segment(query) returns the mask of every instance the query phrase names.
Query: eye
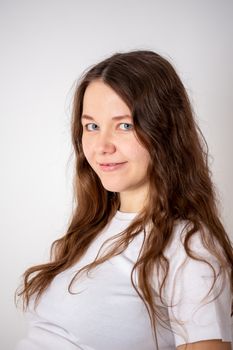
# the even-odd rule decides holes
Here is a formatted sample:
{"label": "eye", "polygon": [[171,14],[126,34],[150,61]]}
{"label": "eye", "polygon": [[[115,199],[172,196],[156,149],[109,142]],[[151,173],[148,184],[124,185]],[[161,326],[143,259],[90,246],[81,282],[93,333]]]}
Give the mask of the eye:
{"label": "eye", "polygon": [[127,123],[121,123],[119,126],[121,130],[128,131],[128,130],[132,130],[133,128],[133,124]]}
{"label": "eye", "polygon": [[89,123],[85,125],[85,129],[88,131],[94,131],[98,129],[98,128],[97,124],[93,123]]}

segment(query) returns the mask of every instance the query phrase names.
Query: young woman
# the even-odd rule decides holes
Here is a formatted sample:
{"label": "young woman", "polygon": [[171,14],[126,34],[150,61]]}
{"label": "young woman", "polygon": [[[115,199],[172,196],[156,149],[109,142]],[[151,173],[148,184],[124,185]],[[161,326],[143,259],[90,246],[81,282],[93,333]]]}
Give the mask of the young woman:
{"label": "young woman", "polygon": [[75,93],[72,124],[72,137],[76,158],[74,185],[77,204],[66,234],[52,245],[51,262],[30,268],[25,272],[23,289],[19,293],[23,298],[29,319],[29,335],[18,344],[17,350],[69,350],[74,349],[97,350],[169,350],[173,349],[202,350],[229,350],[231,346],[232,274],[233,253],[231,243],[219,218],[213,185],[211,181],[205,142],[195,121],[186,91],[175,70],[167,60],[152,51],[134,51],[126,53],[117,53],[94,66],[80,79]]}

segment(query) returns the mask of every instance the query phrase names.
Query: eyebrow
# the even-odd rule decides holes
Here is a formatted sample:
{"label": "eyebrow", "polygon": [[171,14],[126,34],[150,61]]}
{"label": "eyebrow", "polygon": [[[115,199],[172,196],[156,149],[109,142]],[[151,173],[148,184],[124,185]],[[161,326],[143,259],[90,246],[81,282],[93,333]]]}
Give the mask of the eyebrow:
{"label": "eyebrow", "polygon": [[[116,116],[112,117],[112,120],[121,120],[127,118],[133,119],[132,118],[132,116],[128,115],[123,115],[119,116]],[[84,114],[81,116],[81,119],[94,120],[94,118],[88,115]]]}

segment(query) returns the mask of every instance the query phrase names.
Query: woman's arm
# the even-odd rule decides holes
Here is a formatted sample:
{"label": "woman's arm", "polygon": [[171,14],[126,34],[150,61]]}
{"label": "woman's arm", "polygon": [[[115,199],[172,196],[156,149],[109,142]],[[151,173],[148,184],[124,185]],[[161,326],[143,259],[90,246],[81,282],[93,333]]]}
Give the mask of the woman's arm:
{"label": "woman's arm", "polygon": [[223,342],[220,340],[209,340],[205,341],[201,341],[178,346],[176,349],[179,350],[231,350],[231,343],[229,342]]}

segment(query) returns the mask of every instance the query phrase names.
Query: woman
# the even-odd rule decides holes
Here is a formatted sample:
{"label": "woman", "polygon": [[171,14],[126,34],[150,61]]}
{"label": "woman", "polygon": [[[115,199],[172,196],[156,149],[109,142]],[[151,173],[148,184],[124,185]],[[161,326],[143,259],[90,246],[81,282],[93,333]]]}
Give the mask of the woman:
{"label": "woman", "polygon": [[231,345],[232,267],[233,257],[231,243],[218,216],[213,185],[210,178],[207,155],[200,131],[195,123],[187,93],[175,70],[167,60],[152,51],[135,51],[126,53],[117,53],[92,67],[80,80],[75,93],[72,124],[72,137],[76,158],[74,185],[77,204],[66,234],[53,243],[50,263],[29,268],[25,273],[23,288],[20,293],[28,312],[30,325],[28,336],[18,344],[17,350],[58,349],[141,350],[164,349],[229,350]]}

